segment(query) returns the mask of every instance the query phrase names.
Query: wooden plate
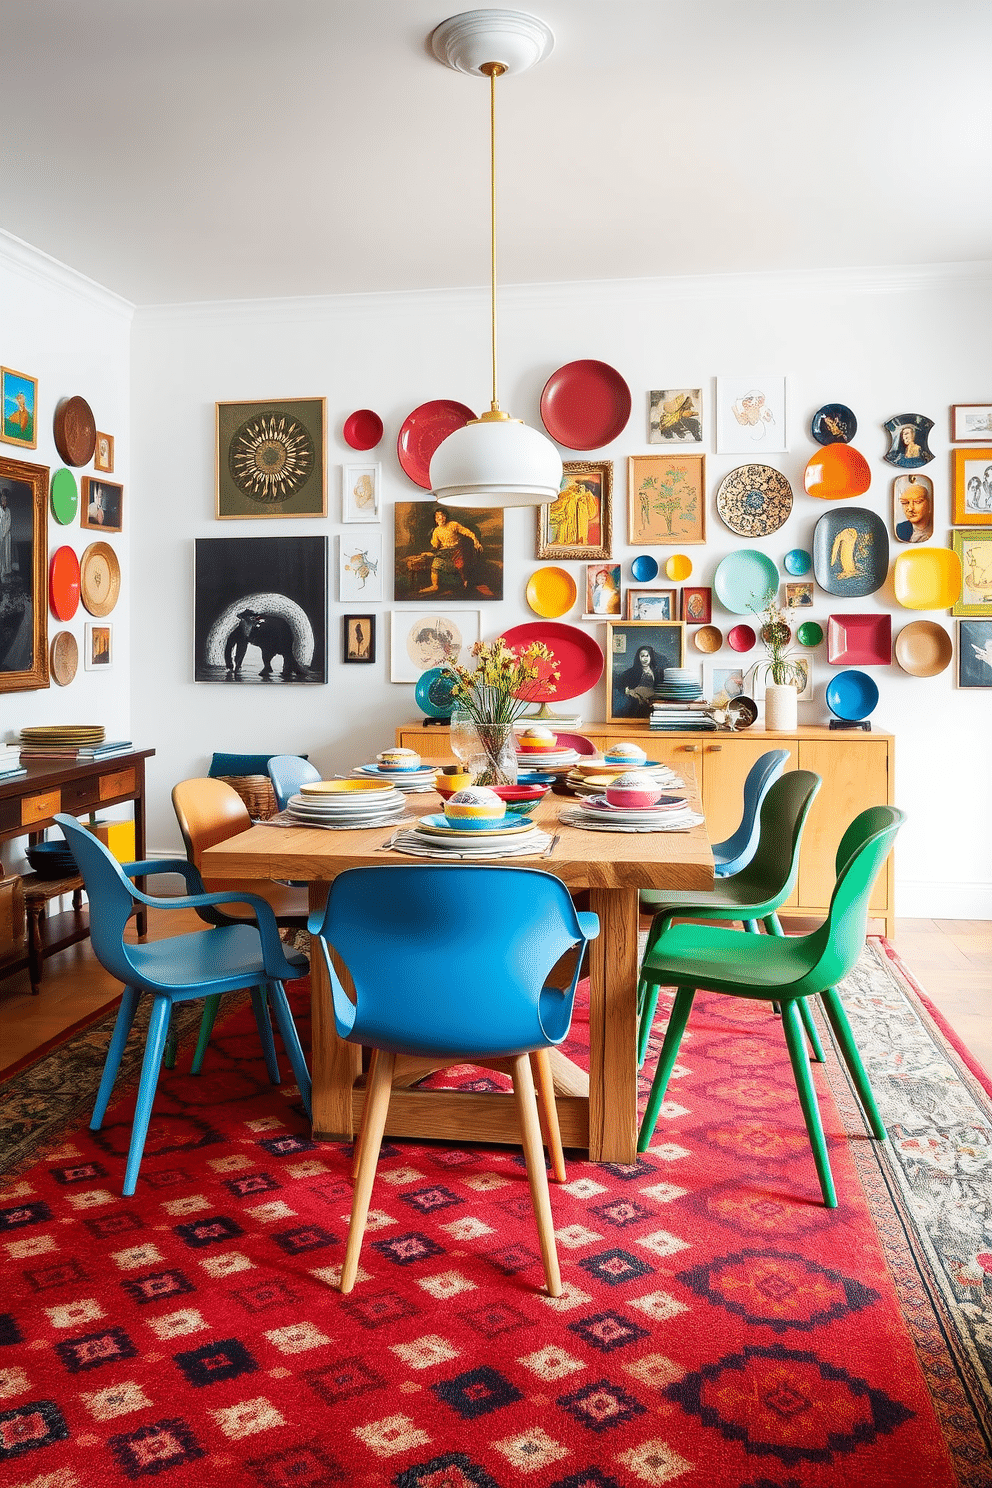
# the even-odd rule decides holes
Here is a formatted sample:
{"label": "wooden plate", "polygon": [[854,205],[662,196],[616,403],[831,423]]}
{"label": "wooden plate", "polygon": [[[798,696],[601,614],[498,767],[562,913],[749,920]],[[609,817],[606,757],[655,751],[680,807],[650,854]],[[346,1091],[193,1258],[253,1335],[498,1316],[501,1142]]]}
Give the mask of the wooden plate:
{"label": "wooden plate", "polygon": [[53,638],[50,649],[50,666],[52,678],[60,686],[68,685],[74,678],[78,665],[78,647],[76,639],[70,631],[60,631]]}
{"label": "wooden plate", "polygon": [[106,542],[96,542],[87,547],[80,560],[81,596],[85,608],[94,616],[104,617],[114,609],[119,596],[121,580],[119,563],[113,550]]}
{"label": "wooden plate", "polygon": [[84,466],[92,460],[96,443],[95,418],[89,405],[81,395],[60,399],[55,411],[53,432],[57,451],[67,466]]}

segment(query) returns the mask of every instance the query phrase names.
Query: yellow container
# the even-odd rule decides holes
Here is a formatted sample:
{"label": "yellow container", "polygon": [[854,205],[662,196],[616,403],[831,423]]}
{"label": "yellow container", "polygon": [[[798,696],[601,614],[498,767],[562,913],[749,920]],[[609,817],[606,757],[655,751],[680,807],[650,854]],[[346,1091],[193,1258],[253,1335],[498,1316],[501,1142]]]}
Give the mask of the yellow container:
{"label": "yellow container", "polygon": [[135,834],[133,820],[99,822],[86,824],[88,828],[109,850],[120,863],[135,862]]}

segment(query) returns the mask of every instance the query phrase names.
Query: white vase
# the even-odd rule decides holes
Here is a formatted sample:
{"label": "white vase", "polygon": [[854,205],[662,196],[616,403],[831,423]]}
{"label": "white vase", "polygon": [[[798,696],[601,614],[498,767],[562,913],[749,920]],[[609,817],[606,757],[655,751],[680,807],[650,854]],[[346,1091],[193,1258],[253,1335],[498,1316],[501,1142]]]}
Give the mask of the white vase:
{"label": "white vase", "polygon": [[790,684],[782,684],[766,683],[764,704],[765,712],[765,727],[767,731],[782,732],[794,732],[797,727],[798,712],[797,707],[798,694],[796,688]]}

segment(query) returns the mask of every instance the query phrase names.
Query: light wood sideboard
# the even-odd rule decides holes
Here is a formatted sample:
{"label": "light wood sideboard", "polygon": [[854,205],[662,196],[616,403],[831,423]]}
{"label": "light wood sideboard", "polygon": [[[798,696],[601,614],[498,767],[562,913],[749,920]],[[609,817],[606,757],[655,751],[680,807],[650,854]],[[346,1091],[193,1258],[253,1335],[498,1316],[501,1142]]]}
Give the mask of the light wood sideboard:
{"label": "light wood sideboard", "polygon": [[[894,804],[894,739],[891,734],[808,726],[789,733],[767,732],[760,726],[738,733],[658,734],[634,723],[590,723],[569,732],[578,732],[602,750],[616,739],[635,739],[654,757],[677,769],[680,760],[692,759],[699,782],[708,834],[713,843],[725,839],[739,823],[744,780],[754,760],[771,748],[786,748],[791,756],[787,768],[805,768],[820,775],[823,783],[807,820],[802,847],[797,888],[785,906],[786,913],[824,917],[835,880],[835,854],[844,831],[854,817],[868,806]],[[396,729],[396,744],[417,750],[425,758],[451,758],[448,728],[410,723]],[[884,919],[887,938],[894,934],[894,859],[890,854],[871,898],[871,914]]]}

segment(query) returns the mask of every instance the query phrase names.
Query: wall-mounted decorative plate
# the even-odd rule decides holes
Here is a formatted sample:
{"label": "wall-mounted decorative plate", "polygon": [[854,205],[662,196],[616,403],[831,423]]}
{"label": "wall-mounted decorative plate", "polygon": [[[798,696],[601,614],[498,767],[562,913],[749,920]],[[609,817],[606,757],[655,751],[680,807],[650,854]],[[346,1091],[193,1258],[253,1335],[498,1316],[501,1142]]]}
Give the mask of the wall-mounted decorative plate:
{"label": "wall-mounted decorative plate", "polygon": [[401,467],[413,482],[424,489],[430,490],[429,468],[432,456],[446,437],[476,417],[466,405],[450,400],[439,399],[417,406],[404,420],[397,439],[397,453]]}
{"label": "wall-mounted decorative plate", "polygon": [[381,417],[371,409],[359,409],[350,414],[344,423],[343,432],[346,443],[353,449],[365,451],[374,448],[380,441],[383,435],[384,427]]}
{"label": "wall-mounted decorative plate", "polygon": [[[518,651],[535,642],[544,644],[552,654],[552,663],[538,662],[539,676],[535,685],[542,689],[531,694],[534,701],[551,703],[582,695],[596,685],[603,673],[604,657],[602,649],[592,637],[576,627],[551,621],[538,621],[515,626],[503,633],[502,638],[509,647]],[[550,676],[552,666],[560,671],[557,680]]]}
{"label": "wall-mounted decorative plate", "polygon": [[665,569],[667,577],[674,582],[682,582],[692,574],[692,561],[685,554],[674,554],[666,560]]}
{"label": "wall-mounted decorative plate", "polygon": [[53,639],[50,648],[50,669],[53,680],[60,686],[68,685],[73,679],[78,667],[78,644],[73,634],[68,631],[59,631]]}
{"label": "wall-mounted decorative plate", "polygon": [[535,571],[531,576],[526,588],[527,603],[534,613],[545,618],[555,619],[566,613],[574,606],[577,596],[577,586],[571,575],[561,567],[548,566]]}
{"label": "wall-mounted decorative plate", "polygon": [[457,679],[451,671],[443,667],[433,667],[422,673],[416,685],[415,698],[418,706],[428,718],[450,718],[456,706],[456,699],[451,695]]}
{"label": "wall-mounted decorative plate", "polygon": [[62,525],[69,525],[76,517],[79,501],[79,496],[76,478],[69,468],[61,468],[52,475],[50,486],[50,500],[52,512],[56,520]]}
{"label": "wall-mounted decorative plate", "polygon": [[650,555],[639,555],[631,561],[631,575],[639,583],[649,583],[655,579],[659,571],[658,561]]}
{"label": "wall-mounted decorative plate", "polygon": [[887,613],[875,613],[831,615],[828,620],[827,632],[828,646],[827,659],[829,664],[846,666],[887,665],[891,664],[891,616]]}
{"label": "wall-mounted decorative plate", "polygon": [[616,439],[627,424],[631,409],[630,389],[620,373],[606,363],[589,358],[567,363],[552,373],[543,390],[540,402],[542,421],[552,438],[569,449],[590,450],[601,448]]}
{"label": "wall-mounted decorative plate", "polygon": [[[872,511],[857,507],[842,507],[829,510],[819,520],[814,531],[813,555],[816,583],[829,593],[848,598],[860,598],[877,591],[884,584],[888,570],[889,548],[887,529],[881,518]],[[848,446],[833,446],[844,450]]]}
{"label": "wall-mounted decorative plate", "polygon": [[840,443],[850,443],[857,431],[857,420],[852,410],[845,405],[837,403],[824,405],[814,414],[811,423],[811,433],[814,440],[822,446]]}
{"label": "wall-mounted decorative plate", "polygon": [[720,649],[723,643],[723,636],[721,630],[713,625],[706,625],[695,631],[693,638],[693,644],[699,651],[708,654],[714,653]]}
{"label": "wall-mounted decorative plate", "polygon": [[878,688],[872,678],[865,673],[855,670],[846,670],[833,677],[826,687],[825,696],[829,708],[839,719],[849,722],[858,722],[869,716],[877,705],[879,698]]}
{"label": "wall-mounted decorative plate", "polygon": [[722,481],[717,492],[717,510],[725,525],[738,535],[753,538],[765,536],[777,530],[786,522],[792,510],[793,496],[791,484],[783,473],[764,464],[745,464],[731,471]]}
{"label": "wall-mounted decorative plate", "polygon": [[744,624],[738,624],[731,628],[727,637],[728,644],[735,652],[742,653],[749,652],[754,646],[756,642],[756,633],[750,625]]}
{"label": "wall-mounted decorative plate", "polygon": [[962,587],[962,569],[960,557],[950,549],[918,546],[909,548],[898,555],[893,566],[893,583],[896,600],[904,607],[923,610],[948,609],[959,601]]}
{"label": "wall-mounted decorative plate", "polygon": [[84,607],[96,617],[104,617],[114,609],[120,592],[121,577],[119,564],[114,550],[106,542],[96,542],[87,547],[80,561],[80,591]]}
{"label": "wall-mounted decorative plate", "polygon": [[946,670],[952,661],[953,649],[951,637],[945,628],[935,621],[916,620],[905,625],[896,637],[894,652],[897,663],[908,674],[917,677],[932,677]]}
{"label": "wall-mounted decorative plate", "polygon": [[832,444],[819,449],[808,461],[804,473],[804,486],[808,495],[832,501],[857,498],[868,490],[871,482],[871,473],[867,461],[853,446],[846,444]]}
{"label": "wall-mounted decorative plate", "polygon": [[769,591],[777,594],[779,581],[777,566],[769,556],[755,549],[741,549],[727,555],[719,564],[714,575],[713,587],[718,599],[725,609],[734,614],[743,615],[762,609]]}
{"label": "wall-mounted decorative plate", "polygon": [[918,469],[934,458],[927,444],[928,435],[933,426],[933,420],[918,414],[903,414],[892,417],[883,424],[890,437],[890,447],[884,456],[886,461],[902,469]]}
{"label": "wall-mounted decorative plate", "polygon": [[92,460],[96,445],[96,431],[94,415],[87,401],[81,396],[62,398],[56,407],[53,423],[53,430],[56,447],[65,464],[76,467],[86,465]]}
{"label": "wall-mounted decorative plate", "polygon": [[797,627],[796,638],[801,645],[807,648],[815,647],[822,642],[824,633],[821,626],[816,621],[805,621]]}
{"label": "wall-mounted decorative plate", "polygon": [[72,619],[78,608],[80,596],[80,565],[77,555],[71,547],[63,546],[53,554],[49,569],[49,600],[52,613],[60,620],[66,622]]}
{"label": "wall-mounted decorative plate", "polygon": [[796,577],[805,575],[810,569],[812,565],[812,555],[806,550],[797,548],[789,551],[783,561],[783,566],[786,572]]}

